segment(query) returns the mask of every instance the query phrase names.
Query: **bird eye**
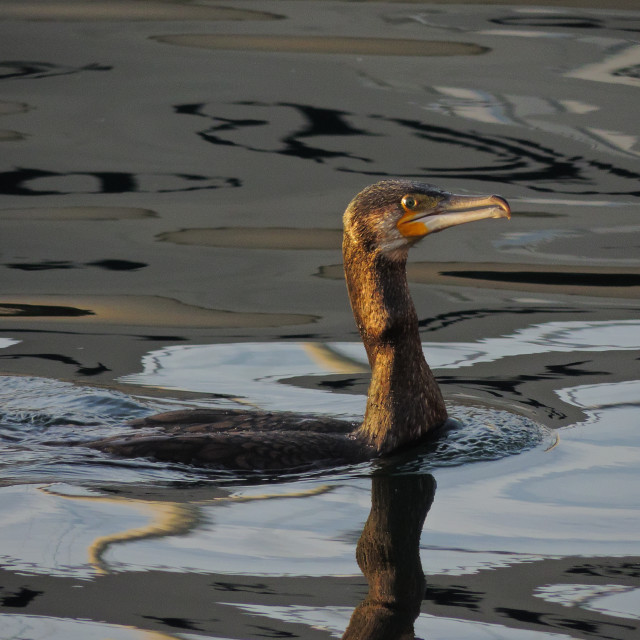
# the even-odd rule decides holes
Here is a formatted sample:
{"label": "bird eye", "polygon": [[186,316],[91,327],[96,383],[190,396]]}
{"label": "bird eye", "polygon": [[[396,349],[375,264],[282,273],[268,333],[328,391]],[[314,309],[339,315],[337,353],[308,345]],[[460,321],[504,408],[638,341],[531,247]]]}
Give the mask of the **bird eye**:
{"label": "bird eye", "polygon": [[402,204],[404,208],[408,209],[413,210],[418,206],[417,200],[412,196],[404,196],[402,200]]}

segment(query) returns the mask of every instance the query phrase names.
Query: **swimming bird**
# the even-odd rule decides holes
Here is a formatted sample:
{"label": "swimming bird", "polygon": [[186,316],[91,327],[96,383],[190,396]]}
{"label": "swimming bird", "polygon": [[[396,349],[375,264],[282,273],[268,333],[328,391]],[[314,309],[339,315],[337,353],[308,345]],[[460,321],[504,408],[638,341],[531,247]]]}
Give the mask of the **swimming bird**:
{"label": "swimming bird", "polygon": [[234,470],[294,471],[356,463],[387,455],[434,437],[447,423],[447,410],[437,382],[424,357],[418,329],[418,319],[406,279],[406,263],[409,249],[426,236],[463,223],[490,218],[510,218],[510,207],[504,199],[496,195],[482,196],[456,195],[430,184],[400,179],[381,181],[367,187],[355,196],[344,213],[343,257],[346,283],[353,314],[367,354],[372,373],[364,419],[360,425],[331,418],[285,413],[215,409],[174,411],[133,421],[129,425],[141,430],[129,436],[104,439],[87,445],[119,456],[153,458],[159,460],[217,467]]}

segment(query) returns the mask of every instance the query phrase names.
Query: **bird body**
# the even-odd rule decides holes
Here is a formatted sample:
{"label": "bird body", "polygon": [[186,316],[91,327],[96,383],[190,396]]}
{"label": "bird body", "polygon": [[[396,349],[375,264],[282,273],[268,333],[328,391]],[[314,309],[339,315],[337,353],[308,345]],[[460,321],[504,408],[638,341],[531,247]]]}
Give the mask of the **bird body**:
{"label": "bird body", "polygon": [[271,471],[312,469],[361,462],[371,459],[376,452],[353,435],[357,424],[335,418],[286,412],[249,411],[236,409],[190,409],[167,412],[134,420],[128,425],[138,431],[135,435],[108,439],[90,444],[94,448],[126,458],[144,457],[167,462],[178,462],[248,471],[255,470]]}
{"label": "bird body", "polygon": [[426,235],[463,223],[491,217],[510,217],[509,205],[499,196],[463,196],[451,194],[432,185],[404,180],[385,180],[365,188],[351,201],[344,214],[343,256],[346,282],[354,318],[366,350],[372,373],[364,419],[360,427],[335,419],[284,413],[249,412],[221,410],[198,410],[171,412],[135,421],[130,426],[142,429],[142,433],[94,442],[90,446],[106,452],[128,457],[151,457],[159,460],[246,470],[297,470],[361,462],[417,444],[437,432],[448,420],[445,403],[435,378],[424,357],[418,329],[418,319],[405,275],[409,248]]}

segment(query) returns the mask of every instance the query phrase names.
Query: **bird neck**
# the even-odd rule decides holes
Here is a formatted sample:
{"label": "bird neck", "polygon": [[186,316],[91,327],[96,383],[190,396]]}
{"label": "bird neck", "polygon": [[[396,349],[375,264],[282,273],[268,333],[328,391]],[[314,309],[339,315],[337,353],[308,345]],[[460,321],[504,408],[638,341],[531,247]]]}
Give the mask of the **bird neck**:
{"label": "bird neck", "polygon": [[418,319],[410,294],[406,277],[406,255],[399,260],[389,258],[382,253],[367,251],[345,233],[343,249],[346,280],[353,313],[368,356],[372,374],[364,420],[357,434],[383,454],[423,439],[428,431],[443,424],[448,416],[439,387],[424,357],[418,329]]}

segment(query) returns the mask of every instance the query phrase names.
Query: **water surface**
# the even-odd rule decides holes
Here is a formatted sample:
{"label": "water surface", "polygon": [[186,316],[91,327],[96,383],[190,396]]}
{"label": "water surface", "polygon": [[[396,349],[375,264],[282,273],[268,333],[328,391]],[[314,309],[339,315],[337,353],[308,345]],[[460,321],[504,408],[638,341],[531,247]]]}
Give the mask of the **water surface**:
{"label": "water surface", "polygon": [[[634,2],[490,3],[307,2],[259,0],[201,3],[5,1],[0,7],[0,194],[0,373],[0,635],[3,639],[330,638],[355,631],[369,587],[355,560],[358,540],[379,536],[371,522],[403,523],[417,549],[394,550],[393,576],[409,575],[415,588],[400,587],[417,637],[443,639],[636,638],[640,606],[639,404],[640,172],[637,108],[640,85],[640,12]],[[341,273],[340,226],[345,203],[366,184],[389,175],[425,179],[457,192],[499,193],[513,205],[512,221],[485,221],[427,239],[413,251],[408,270],[424,347],[452,411],[467,427],[440,447],[377,464],[269,478],[111,458],[76,444],[127,430],[125,420],[176,407],[209,406],[309,412],[358,420],[364,406],[369,370],[349,309]],[[411,498],[416,508],[383,497],[394,493]]]}

